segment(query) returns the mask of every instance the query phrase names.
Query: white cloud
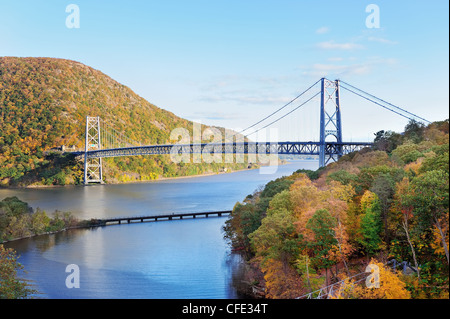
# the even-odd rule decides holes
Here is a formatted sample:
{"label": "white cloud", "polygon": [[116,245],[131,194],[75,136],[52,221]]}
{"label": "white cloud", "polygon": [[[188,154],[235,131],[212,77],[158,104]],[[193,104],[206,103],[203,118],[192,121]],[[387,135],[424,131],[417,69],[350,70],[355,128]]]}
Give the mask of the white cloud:
{"label": "white cloud", "polygon": [[275,93],[280,89],[298,80],[298,74],[292,74],[290,75],[264,76],[242,75],[225,75],[217,77],[203,86],[197,100],[204,102],[213,103],[230,102],[242,105],[260,105],[283,104],[290,101],[291,97],[286,97],[281,93]]}
{"label": "white cloud", "polygon": [[334,76],[338,77],[350,75],[359,75],[368,74],[372,68],[368,65],[359,64],[347,65],[323,64],[317,63],[319,64],[314,64],[311,68],[305,71],[303,74],[318,77],[325,77]]}
{"label": "white cloud", "polygon": [[334,62],[339,62],[344,60],[344,58],[340,57],[332,57],[327,59],[329,60],[327,61]]}
{"label": "white cloud", "polygon": [[235,114],[222,112],[194,112],[192,118],[199,118],[207,120],[234,120],[242,118],[239,114]]}
{"label": "white cloud", "polygon": [[246,105],[251,104],[261,105],[270,104],[278,104],[290,102],[291,98],[285,97],[279,97],[263,95],[259,94],[257,95],[251,92],[233,92],[220,92],[219,94],[203,96],[198,100],[214,103],[227,101],[230,102],[234,102]]}
{"label": "white cloud", "polygon": [[324,26],[316,30],[316,34],[324,34],[329,32],[331,30],[327,27]]}
{"label": "white cloud", "polygon": [[[355,63],[350,62],[355,61],[359,59],[353,58],[344,59],[340,58],[329,58],[328,61],[337,63],[316,63],[309,67],[305,68],[303,74],[305,75],[317,77],[329,77],[333,76],[338,77],[342,77],[352,75],[364,75],[368,74],[373,70],[378,68],[382,66],[391,68],[398,64],[397,60],[393,58],[385,58],[377,56],[367,57],[363,62]],[[347,61],[347,64],[340,63],[338,62]]]}
{"label": "white cloud", "polygon": [[316,45],[318,48],[328,50],[350,50],[361,49],[365,47],[359,44],[349,42],[345,43],[337,43],[333,41],[327,41],[325,42],[321,42]]}
{"label": "white cloud", "polygon": [[393,44],[398,44],[398,42],[389,40],[384,38],[376,37],[369,37],[368,40],[373,42],[377,42],[385,44],[390,44],[395,45]]}

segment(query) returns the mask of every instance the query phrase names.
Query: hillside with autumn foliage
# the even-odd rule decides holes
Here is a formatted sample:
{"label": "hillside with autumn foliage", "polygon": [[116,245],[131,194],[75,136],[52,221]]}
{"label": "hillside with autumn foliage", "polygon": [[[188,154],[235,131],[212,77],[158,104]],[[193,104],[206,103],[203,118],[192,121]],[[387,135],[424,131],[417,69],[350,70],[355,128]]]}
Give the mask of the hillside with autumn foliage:
{"label": "hillside with autumn foliage", "polygon": [[[300,170],[292,175],[269,182],[263,189],[256,191],[235,205],[231,217],[224,226],[225,236],[236,251],[241,251],[247,262],[243,278],[238,284],[240,290],[253,296],[262,296],[266,298],[296,298],[315,291],[340,281],[345,280],[339,291],[334,294],[334,298],[400,299],[419,298],[448,298],[449,272],[449,120],[426,125],[413,121],[409,122],[403,133],[380,131],[375,134],[374,148],[368,148],[343,156],[338,161],[316,171]],[[352,275],[363,273],[369,263],[378,266],[380,278],[379,288],[368,288],[361,283],[352,282]],[[398,272],[386,264],[394,259],[399,262],[408,262],[407,273]]]}
{"label": "hillside with autumn foliage", "polygon": [[[192,123],[152,104],[136,94],[129,88],[117,82],[101,72],[76,61],[52,58],[32,58],[0,57],[0,186],[54,185],[81,184],[83,177],[83,165],[70,154],[51,151],[62,146],[71,146],[79,150],[84,150],[85,116],[98,116],[129,138],[147,145],[170,143],[170,132],[177,127],[187,128],[192,134]],[[168,155],[145,157],[124,157],[105,159],[104,175],[107,182],[116,182],[150,180],[159,178],[192,175],[218,171],[224,167],[235,169],[243,168],[245,164],[209,164],[201,163],[188,165],[184,163],[174,164]]]}

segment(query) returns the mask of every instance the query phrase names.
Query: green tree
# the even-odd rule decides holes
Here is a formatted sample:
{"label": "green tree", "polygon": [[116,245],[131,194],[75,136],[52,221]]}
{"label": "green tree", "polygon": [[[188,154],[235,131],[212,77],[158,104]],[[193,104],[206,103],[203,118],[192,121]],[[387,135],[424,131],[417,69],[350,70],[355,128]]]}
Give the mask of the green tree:
{"label": "green tree", "polygon": [[51,218],[47,216],[46,212],[41,210],[38,208],[34,214],[31,217],[30,227],[32,232],[36,234],[41,234],[43,233],[49,228],[50,224]]}
{"label": "green tree", "polygon": [[425,127],[424,124],[413,119],[411,119],[405,127],[404,132],[404,136],[408,139],[412,141],[414,143],[420,143],[423,139],[423,135]]}
{"label": "green tree", "polygon": [[344,170],[340,170],[329,174],[328,173],[327,180],[334,180],[339,182],[344,185],[348,185],[354,183],[357,179],[357,175],[353,174],[350,173]]}
{"label": "green tree", "polygon": [[438,170],[449,171],[449,144],[446,144],[437,146],[431,148],[432,153],[434,156],[429,157],[424,160],[422,165],[419,170],[419,173],[421,173],[434,170]]}
{"label": "green tree", "polygon": [[375,179],[372,184],[371,191],[377,195],[378,199],[381,209],[381,217],[384,227],[383,231],[384,233],[384,239],[387,244],[389,244],[390,236],[388,226],[388,215],[390,207],[395,191],[395,182],[391,175],[384,173],[380,173]]}
{"label": "green tree", "polygon": [[361,200],[361,206],[363,213],[361,216],[360,227],[360,233],[361,235],[358,239],[359,243],[363,246],[368,255],[368,256],[372,255],[380,249],[382,243],[380,234],[382,229],[381,218],[380,219],[381,210],[380,203],[377,195],[369,191],[366,191],[363,196]]}
{"label": "green tree", "polygon": [[301,242],[294,224],[295,220],[293,213],[285,209],[279,209],[264,218],[260,227],[255,231],[249,235],[253,250],[255,251],[257,256],[262,256],[265,260],[269,259],[273,259],[281,261],[286,264],[290,263],[297,255],[299,251],[299,246]]}
{"label": "green tree", "polygon": [[6,249],[0,244],[0,299],[24,299],[30,296],[31,294],[36,293],[36,290],[30,289],[28,285],[18,279],[17,275],[17,271],[24,268],[17,260],[17,256],[14,250],[10,248]]}
{"label": "green tree", "polygon": [[[306,224],[306,228],[310,230],[314,233],[314,240],[307,243],[308,248],[310,249],[313,255],[311,259],[312,265],[318,269],[325,269],[328,273],[328,269],[336,262],[328,258],[328,254],[331,249],[338,244],[338,243],[335,237],[334,229],[337,225],[337,220],[325,209],[318,209]],[[325,278],[328,278],[327,273]]]}
{"label": "green tree", "polygon": [[299,255],[295,263],[295,266],[298,272],[302,277],[304,285],[308,287],[309,292],[319,289],[324,283],[325,279],[321,277],[317,274],[316,270],[310,266],[311,261],[309,257],[306,253],[305,255]]}
{"label": "green tree", "polygon": [[400,134],[392,131],[386,131],[382,130],[375,133],[374,132],[375,137],[374,142],[374,148],[377,150],[384,151],[389,153],[402,143],[404,137]]}
{"label": "green tree", "polygon": [[423,157],[423,153],[418,150],[418,145],[413,143],[409,143],[398,146],[395,150],[392,151],[392,155],[393,155],[399,158],[406,164],[416,161],[419,157]]}
{"label": "green tree", "polygon": [[230,219],[227,220],[223,228],[224,232],[224,237],[229,240],[233,248],[236,249],[243,250],[249,258],[251,254],[250,247],[250,243],[248,235],[255,231],[261,224],[261,215],[254,203],[237,203],[233,209]]}

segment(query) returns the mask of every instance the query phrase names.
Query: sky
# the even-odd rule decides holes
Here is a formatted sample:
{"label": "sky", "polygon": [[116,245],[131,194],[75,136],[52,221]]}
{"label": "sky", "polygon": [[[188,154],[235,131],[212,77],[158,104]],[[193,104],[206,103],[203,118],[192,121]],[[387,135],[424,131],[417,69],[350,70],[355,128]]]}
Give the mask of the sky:
{"label": "sky", "polygon": [[[75,60],[101,71],[157,106],[189,120],[239,130],[248,127],[284,105],[322,77],[332,80],[339,79],[431,121],[449,119],[449,3],[445,0],[350,1],[264,0],[184,0],[145,1],[23,0],[0,1],[0,56],[51,57]],[[342,90],[341,103],[343,139],[347,141],[372,141],[374,133],[381,129],[401,132],[409,120]],[[265,134],[276,134],[280,140],[318,140],[320,101],[316,98],[279,123],[279,127]]]}

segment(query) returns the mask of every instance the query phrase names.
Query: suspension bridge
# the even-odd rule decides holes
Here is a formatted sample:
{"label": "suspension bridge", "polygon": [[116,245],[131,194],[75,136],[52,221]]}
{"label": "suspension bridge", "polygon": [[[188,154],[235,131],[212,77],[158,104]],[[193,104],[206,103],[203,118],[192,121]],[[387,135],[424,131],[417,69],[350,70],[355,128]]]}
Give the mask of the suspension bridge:
{"label": "suspension bridge", "polygon": [[[341,80],[330,80],[326,78],[321,78],[301,93],[284,105],[255,123],[242,130],[231,135],[230,141],[203,143],[182,143],[158,145],[144,145],[131,139],[115,129],[112,125],[98,117],[86,116],[85,151],[77,153],[84,156],[84,184],[97,183],[103,183],[102,168],[102,158],[124,156],[152,155],[207,154],[226,154],[291,155],[314,155],[319,157],[319,166],[323,167],[332,161],[337,161],[341,156],[374,145],[370,142],[343,142],[342,133],[341,106],[341,89],[345,90],[407,119],[428,123],[429,121],[393,104],[386,101]],[[319,141],[285,141],[251,142],[250,137],[267,128],[271,128],[281,120],[290,116],[296,111],[320,96],[320,104]]]}

